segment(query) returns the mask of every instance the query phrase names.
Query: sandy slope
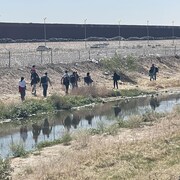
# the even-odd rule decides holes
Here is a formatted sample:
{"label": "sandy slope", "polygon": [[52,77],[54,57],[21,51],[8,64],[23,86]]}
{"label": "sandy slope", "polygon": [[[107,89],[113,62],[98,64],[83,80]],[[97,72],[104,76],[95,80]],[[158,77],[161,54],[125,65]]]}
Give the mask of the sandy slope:
{"label": "sandy slope", "polygon": [[[180,60],[174,57],[168,57],[159,59],[151,57],[152,58],[141,58],[137,59],[138,67],[137,71],[134,72],[123,69],[121,71],[122,82],[120,86],[121,89],[126,88],[136,88],[138,87],[144,90],[163,90],[167,88],[180,88]],[[64,87],[60,83],[61,78],[63,74],[66,69],[70,72],[77,71],[82,79],[86,74],[89,71],[94,81],[94,85],[108,89],[113,89],[112,74],[110,72],[107,76],[100,64],[98,64],[91,62],[78,62],[80,63],[65,64],[51,65],[37,66],[37,71],[40,76],[47,72],[52,82],[53,86],[48,88],[48,96],[54,93],[57,93],[64,96]],[[22,68],[10,68],[12,69],[5,68],[1,68],[0,75],[0,80],[1,84],[0,89],[0,100],[5,103],[14,102],[20,102],[20,99],[18,91],[18,82],[21,76],[24,76],[27,83],[27,99],[34,98],[31,94],[30,77],[30,67],[26,67]],[[150,68],[151,63],[155,63],[159,68],[159,72],[157,76],[157,81],[149,81],[148,72],[149,66]],[[43,98],[42,94],[42,90],[38,85],[37,90],[37,98]],[[85,86],[83,80],[79,81],[79,87]],[[131,83],[131,81],[135,81],[137,83]]]}

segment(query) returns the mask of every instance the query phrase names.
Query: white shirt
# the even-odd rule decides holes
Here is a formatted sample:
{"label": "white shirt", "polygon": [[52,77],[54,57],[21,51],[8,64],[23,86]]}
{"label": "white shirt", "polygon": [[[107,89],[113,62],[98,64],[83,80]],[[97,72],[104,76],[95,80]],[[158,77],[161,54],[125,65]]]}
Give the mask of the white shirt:
{"label": "white shirt", "polygon": [[23,81],[19,81],[19,86],[23,88],[27,85],[26,84],[25,80],[21,80]]}

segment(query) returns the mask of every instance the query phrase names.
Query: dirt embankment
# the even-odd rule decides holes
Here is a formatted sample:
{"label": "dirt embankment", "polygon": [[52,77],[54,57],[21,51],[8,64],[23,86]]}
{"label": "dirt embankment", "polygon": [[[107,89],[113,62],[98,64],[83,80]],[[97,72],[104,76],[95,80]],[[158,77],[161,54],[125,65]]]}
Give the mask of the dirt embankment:
{"label": "dirt embankment", "polygon": [[[136,70],[126,68],[126,61],[122,62],[125,68],[117,67],[118,72],[120,72],[121,78],[120,89],[140,88],[143,90],[157,90],[170,88],[170,89],[174,88],[178,89],[180,86],[180,59],[173,57],[148,57],[136,58]],[[52,64],[40,66],[36,67],[38,73],[41,77],[46,71],[52,82],[53,86],[48,88],[48,96],[54,93],[57,93],[64,96],[64,88],[60,82],[63,74],[66,69],[70,72],[77,71],[81,78],[81,80],[79,83],[79,87],[84,86],[83,78],[89,71],[94,81],[94,85],[108,89],[112,89],[113,87],[112,76],[113,72],[111,72],[106,69],[104,69],[101,63],[96,63],[88,61],[86,62],[82,62],[67,64]],[[24,67],[22,68],[1,68],[0,75],[0,80],[1,84],[0,89],[0,100],[5,103],[10,102],[15,102],[20,101],[18,90],[18,83],[21,76],[24,76],[27,83],[27,93],[26,98],[29,99],[33,97],[31,93],[30,78],[30,67]],[[157,81],[149,81],[148,70],[152,63],[159,67],[159,72],[157,76]],[[37,89],[37,98],[43,98],[42,94],[42,90],[39,86]]]}
{"label": "dirt embankment", "polygon": [[[114,137],[110,136],[90,137],[84,134],[83,135],[79,135],[78,142],[73,142],[72,146],[65,146],[59,145],[47,148],[40,152],[39,155],[32,155],[27,159],[17,158],[12,160],[12,167],[14,168],[13,179],[92,179],[106,179],[103,177],[109,177],[109,179],[114,179],[111,177],[124,177],[121,179],[126,179],[130,171],[137,173],[137,179],[144,179],[145,176],[162,177],[164,174],[169,176],[178,174],[179,170],[179,166],[175,164],[172,168],[161,169],[161,167],[166,167],[167,164],[161,156],[166,153],[164,149],[165,147],[164,142],[168,143],[167,147],[171,147],[172,142],[168,138],[175,133],[179,132],[179,114],[172,114],[171,116],[162,118],[161,123],[156,123],[152,126],[130,130],[121,131],[118,135]],[[122,89],[139,88],[143,90],[155,90],[160,91],[173,90],[175,89],[180,90],[180,60],[174,57],[169,58],[138,58],[136,71],[124,69],[120,69],[122,80],[120,87]],[[109,72],[102,67],[101,63],[85,62],[81,63],[50,65],[36,68],[39,75],[43,75],[43,73],[47,71],[53,84],[53,89],[49,88],[49,95],[56,92],[64,96],[64,87],[60,84],[60,80],[65,70],[78,72],[81,78],[85,76],[87,72],[90,72],[96,86],[111,89],[113,88],[112,79],[112,72]],[[27,98],[32,98],[30,83],[30,67],[24,67],[26,68],[12,69],[1,69],[0,79],[1,83],[0,90],[0,99],[6,102],[20,101],[17,86],[19,80],[21,76],[24,76],[27,82]],[[159,72],[157,77],[157,81],[149,81],[148,70],[152,63],[153,63],[159,67]],[[149,162],[153,163],[154,168],[152,172],[147,173],[147,169],[149,169]],[[147,159],[147,168],[144,172],[142,169],[145,165],[139,167],[139,164],[145,163]],[[42,98],[42,91],[38,86],[38,96],[34,98]],[[157,138],[165,139],[166,141],[159,142]],[[84,86],[83,81],[80,81],[79,87]],[[159,148],[162,151],[157,151],[157,143]],[[123,160],[121,161],[117,160],[120,156]],[[137,157],[137,164],[133,157]],[[165,156],[167,160],[170,156]],[[130,164],[136,164],[133,166]]]}

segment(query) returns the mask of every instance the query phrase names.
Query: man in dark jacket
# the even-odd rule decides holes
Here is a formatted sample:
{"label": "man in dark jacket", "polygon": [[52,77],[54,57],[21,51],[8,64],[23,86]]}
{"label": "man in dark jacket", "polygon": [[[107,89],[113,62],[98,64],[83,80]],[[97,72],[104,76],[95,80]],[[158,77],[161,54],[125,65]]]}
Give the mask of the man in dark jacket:
{"label": "man in dark jacket", "polygon": [[68,93],[70,81],[70,78],[68,74],[68,72],[66,69],[65,73],[61,79],[61,84],[63,84],[64,85],[66,90],[65,91],[67,95]]}
{"label": "man in dark jacket", "polygon": [[86,76],[85,78],[84,76],[84,83],[88,85],[88,86],[92,84],[93,82],[92,78],[91,77],[89,71]]}
{"label": "man in dark jacket", "polygon": [[39,83],[40,79],[37,73],[35,71],[31,73],[31,79],[32,93],[35,97],[36,95],[36,84]]}
{"label": "man in dark jacket", "polygon": [[47,97],[47,95],[48,83],[52,86],[51,82],[48,76],[47,75],[47,71],[44,76],[41,77],[40,86],[42,85],[43,89],[43,96],[46,97]]}
{"label": "man in dark jacket", "polygon": [[149,71],[150,81],[152,80],[156,80],[156,73],[158,72],[158,68],[154,66],[156,65],[152,64],[152,66],[151,66]]}
{"label": "man in dark jacket", "polygon": [[118,80],[120,80],[120,77],[115,71],[113,77],[113,82],[114,88],[115,90],[115,86],[118,90]]}

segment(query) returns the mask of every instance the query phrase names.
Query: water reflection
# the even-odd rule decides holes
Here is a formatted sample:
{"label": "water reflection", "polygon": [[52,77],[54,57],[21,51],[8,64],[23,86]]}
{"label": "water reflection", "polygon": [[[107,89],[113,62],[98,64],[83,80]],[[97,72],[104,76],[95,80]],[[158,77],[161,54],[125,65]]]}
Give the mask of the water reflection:
{"label": "water reflection", "polygon": [[52,130],[52,125],[51,127],[48,121],[48,118],[45,118],[42,126],[42,132],[45,137],[46,135],[48,139],[49,138],[49,134],[50,134]]}
{"label": "water reflection", "polygon": [[119,106],[115,106],[114,109],[114,113],[116,118],[117,117],[121,111],[121,108]]}
{"label": "water reflection", "polygon": [[150,105],[153,110],[157,109],[156,108],[157,106],[158,108],[160,104],[157,98],[157,96],[156,98],[153,94],[150,99]]}
{"label": "water reflection", "polygon": [[9,144],[13,141],[18,143],[20,140],[24,142],[27,150],[30,150],[36,147],[37,143],[44,141],[51,141],[61,137],[64,131],[68,131],[72,132],[82,128],[96,128],[98,123],[103,121],[106,124],[110,124],[114,122],[118,118],[125,119],[132,115],[142,114],[146,112],[147,110],[151,111],[151,110],[159,112],[171,111],[174,105],[180,104],[180,94],[175,96],[169,96],[165,97],[155,96],[129,99],[128,101],[125,99],[115,102],[111,102],[97,105],[93,107],[85,108],[79,110],[65,111],[58,111],[55,115],[49,116],[41,117],[41,119],[33,119],[32,122],[30,118],[28,121],[22,121],[22,125],[13,125],[13,123],[5,124],[0,124],[0,155],[4,157],[8,155],[9,151]]}
{"label": "water reflection", "polygon": [[89,122],[87,123],[92,126],[92,119],[95,117],[93,115],[89,114],[86,116],[85,115],[85,119]]}
{"label": "water reflection", "polygon": [[36,144],[38,141],[38,137],[40,134],[41,130],[41,126],[36,123],[32,124],[32,130],[33,138]]}
{"label": "water reflection", "polygon": [[75,130],[76,129],[77,129],[78,124],[79,125],[81,118],[78,114],[79,113],[75,113],[71,116],[73,116],[71,123]]}
{"label": "water reflection", "polygon": [[71,118],[69,114],[65,119],[64,122],[64,126],[67,130],[69,133],[71,126]]}
{"label": "water reflection", "polygon": [[22,125],[20,128],[20,137],[22,138],[23,142],[25,142],[28,136],[28,135],[27,131],[28,133],[27,126],[26,125]]}

